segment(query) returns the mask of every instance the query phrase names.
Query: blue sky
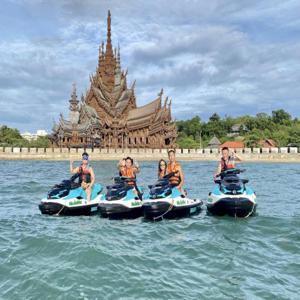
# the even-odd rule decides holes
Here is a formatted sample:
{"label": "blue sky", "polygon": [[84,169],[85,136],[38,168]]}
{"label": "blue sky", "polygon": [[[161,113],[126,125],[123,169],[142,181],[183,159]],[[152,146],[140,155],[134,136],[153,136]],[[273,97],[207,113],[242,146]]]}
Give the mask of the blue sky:
{"label": "blue sky", "polygon": [[69,0],[2,0],[0,14],[0,123],[17,128],[21,131],[43,129],[50,131],[54,120],[58,119],[60,111],[67,117],[69,100],[73,81],[77,83],[78,94],[84,93],[89,86],[89,75],[96,70],[99,43],[106,38],[106,24],[107,10],[110,9],[112,14],[112,37],[114,45],[120,44],[122,65],[123,69],[128,68],[128,83],[131,84],[136,78],[136,92],[138,105],[142,105],[154,99],[163,86],[166,95],[172,98],[173,104],[172,109],[174,119],[185,119],[198,114],[204,121],[215,112],[233,116],[263,112],[271,113],[272,110],[282,108],[289,112],[295,117],[300,117],[300,19],[300,2],[295,0],[279,1],[212,0],[208,1],[184,0],[137,1]]}

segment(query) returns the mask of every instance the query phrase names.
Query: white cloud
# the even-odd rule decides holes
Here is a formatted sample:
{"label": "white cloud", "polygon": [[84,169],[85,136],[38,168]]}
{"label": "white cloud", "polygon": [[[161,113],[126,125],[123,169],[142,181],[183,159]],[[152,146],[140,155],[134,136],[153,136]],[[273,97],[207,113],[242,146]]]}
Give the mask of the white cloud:
{"label": "white cloud", "polygon": [[[123,68],[129,67],[129,84],[136,78],[138,103],[143,104],[155,98],[161,87],[173,100],[173,112],[177,119],[199,113],[204,119],[214,112],[232,114],[255,113],[261,110],[270,111],[275,108],[282,107],[289,110],[296,116],[300,116],[300,107],[296,107],[300,92],[299,82],[300,78],[300,43],[294,34],[300,31],[299,21],[296,16],[299,6],[297,1],[225,1],[220,0],[204,1],[171,1],[157,1],[145,2],[131,0],[127,2],[111,1],[51,1],[51,6],[45,0],[16,0],[15,5],[25,5],[34,11],[40,11],[46,23],[47,15],[53,22],[53,12],[57,12],[56,23],[52,23],[51,34],[34,35],[24,32],[24,36],[17,39],[12,36],[0,41],[0,121],[30,130],[35,130],[43,123],[48,130],[51,126],[53,117],[58,118],[59,112],[67,112],[72,81],[78,82],[78,91],[83,92],[89,85],[88,75],[96,69],[100,41],[106,39],[106,15],[108,7],[112,10],[113,41],[115,46],[120,43]],[[20,16],[26,22],[33,22],[25,14]]]}

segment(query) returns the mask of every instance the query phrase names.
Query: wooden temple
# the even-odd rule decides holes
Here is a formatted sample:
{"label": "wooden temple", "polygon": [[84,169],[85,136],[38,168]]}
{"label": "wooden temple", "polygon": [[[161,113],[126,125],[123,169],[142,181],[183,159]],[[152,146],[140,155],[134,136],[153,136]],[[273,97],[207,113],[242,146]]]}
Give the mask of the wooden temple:
{"label": "wooden temple", "polygon": [[162,89],[155,100],[141,107],[137,107],[134,88],[135,82],[129,87],[127,85],[127,71],[121,70],[120,48],[113,50],[111,38],[111,15],[108,11],[107,26],[107,39],[105,47],[103,41],[99,49],[98,65],[95,74],[90,76],[90,86],[85,96],[82,94],[80,102],[77,98],[76,88],[74,84],[70,102],[68,120],[64,118],[61,113],[58,123],[54,124],[51,136],[52,145],[55,147],[94,147],[125,148],[166,148],[175,146],[177,133],[175,124],[172,120],[171,111],[171,101],[167,97],[163,99],[163,91]]}

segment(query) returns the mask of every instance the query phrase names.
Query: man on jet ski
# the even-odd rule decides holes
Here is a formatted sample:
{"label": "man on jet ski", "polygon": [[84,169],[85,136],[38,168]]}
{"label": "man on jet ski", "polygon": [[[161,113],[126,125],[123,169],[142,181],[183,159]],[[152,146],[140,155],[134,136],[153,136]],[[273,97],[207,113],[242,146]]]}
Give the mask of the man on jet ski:
{"label": "man on jet ski", "polygon": [[170,149],[168,152],[169,163],[167,164],[167,168],[166,172],[167,174],[174,173],[174,175],[169,178],[169,182],[171,186],[176,187],[178,188],[180,192],[184,195],[186,195],[186,193],[183,188],[184,182],[184,177],[182,169],[180,164],[176,160],[175,151],[174,149]]}
{"label": "man on jet ski", "polygon": [[222,151],[222,155],[221,160],[214,176],[214,180],[224,171],[235,168],[235,164],[238,162],[241,162],[242,160],[235,152],[231,152],[231,154],[229,154],[229,148],[227,147],[223,147],[221,151]]}
{"label": "man on jet ski", "polygon": [[95,180],[95,175],[92,167],[89,165],[88,160],[89,162],[89,157],[88,153],[84,152],[82,155],[82,164],[78,167],[73,168],[73,162],[71,159],[70,164],[70,172],[73,174],[79,174],[79,182],[81,182],[81,186],[85,191],[87,196],[87,200],[88,202],[91,200],[92,188],[94,184]]}

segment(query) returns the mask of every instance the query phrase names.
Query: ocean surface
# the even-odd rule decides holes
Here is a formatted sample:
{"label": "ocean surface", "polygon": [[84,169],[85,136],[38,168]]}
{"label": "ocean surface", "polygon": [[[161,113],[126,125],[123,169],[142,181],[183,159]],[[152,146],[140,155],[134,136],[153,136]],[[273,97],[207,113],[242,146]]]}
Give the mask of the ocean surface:
{"label": "ocean surface", "polygon": [[[243,177],[250,179],[250,184],[256,192],[258,205],[256,216],[245,219],[237,219],[226,217],[216,217],[207,215],[205,207],[200,214],[189,218],[156,222],[145,221],[141,218],[133,220],[114,220],[102,219],[97,215],[86,217],[58,217],[41,215],[38,206],[40,200],[51,186],[69,176],[69,162],[31,161],[1,161],[0,190],[0,299],[185,299],[300,299],[300,164],[245,163],[241,166],[247,170]],[[182,162],[189,195],[206,200],[208,193],[213,187],[212,176],[217,166],[217,162]],[[112,176],[116,173],[116,162],[92,162],[98,183],[109,184]],[[146,187],[156,179],[157,162],[139,162],[141,167],[138,184]]]}

